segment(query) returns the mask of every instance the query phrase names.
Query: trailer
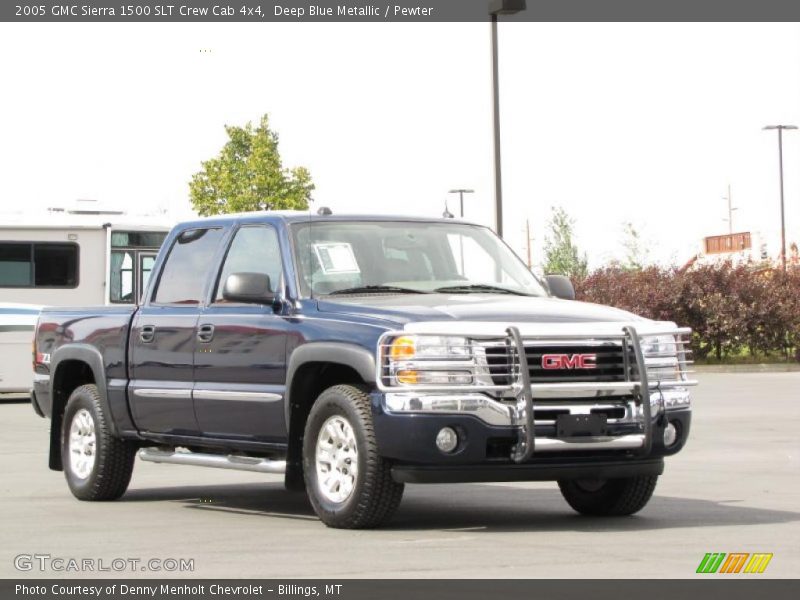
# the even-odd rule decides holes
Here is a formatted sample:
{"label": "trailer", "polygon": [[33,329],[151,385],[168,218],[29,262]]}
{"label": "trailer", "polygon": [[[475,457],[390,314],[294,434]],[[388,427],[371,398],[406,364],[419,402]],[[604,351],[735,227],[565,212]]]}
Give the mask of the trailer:
{"label": "trailer", "polygon": [[166,218],[155,216],[131,216],[122,211],[101,209],[92,204],[79,202],[73,209],[52,208],[39,215],[10,214],[0,215],[0,397],[27,396],[32,384],[31,342],[39,310],[44,306],[64,307],[93,305],[136,304],[147,283],[158,251],[170,228]]}

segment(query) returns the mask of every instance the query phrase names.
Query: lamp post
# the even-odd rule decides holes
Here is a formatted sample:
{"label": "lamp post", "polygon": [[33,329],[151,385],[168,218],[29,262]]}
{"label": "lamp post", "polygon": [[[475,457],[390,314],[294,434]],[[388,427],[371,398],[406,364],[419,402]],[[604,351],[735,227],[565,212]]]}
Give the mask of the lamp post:
{"label": "lamp post", "polygon": [[792,125],[770,125],[763,127],[763,130],[778,130],[779,164],[780,199],[781,215],[781,261],[783,271],[786,271],[786,251],[785,228],[784,190],[783,163],[783,130],[795,130],[799,127]]}
{"label": "lamp post", "polygon": [[[447,193],[453,194],[458,193],[460,200],[460,216],[463,220],[464,214],[464,210],[463,197],[465,193],[474,193],[474,190],[470,189],[452,189]],[[461,275],[464,275],[465,270],[464,247],[463,248],[464,240],[463,242],[463,236],[459,238],[460,259],[461,271]]]}
{"label": "lamp post", "polygon": [[460,205],[460,217],[463,218],[464,216],[464,204],[463,202],[464,194],[470,194],[475,192],[471,189],[451,189],[448,193],[452,194],[459,193]]}
{"label": "lamp post", "polygon": [[498,49],[498,16],[515,14],[526,9],[526,0],[489,0],[489,14],[491,18],[492,83],[493,105],[494,168],[495,192],[495,226],[496,232],[501,238],[503,234],[502,187],[500,133],[499,94]]}

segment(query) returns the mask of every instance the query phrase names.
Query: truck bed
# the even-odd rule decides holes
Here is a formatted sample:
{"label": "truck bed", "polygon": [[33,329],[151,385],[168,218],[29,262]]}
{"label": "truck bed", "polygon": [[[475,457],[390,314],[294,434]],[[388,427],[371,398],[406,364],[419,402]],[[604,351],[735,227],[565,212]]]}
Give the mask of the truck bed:
{"label": "truck bed", "polygon": [[52,401],[49,395],[50,376],[60,361],[69,360],[69,352],[77,347],[91,348],[101,362],[102,370],[108,382],[115,380],[127,381],[127,357],[130,326],[137,307],[132,305],[44,308],[40,314],[35,337],[34,389],[38,406],[49,417]]}

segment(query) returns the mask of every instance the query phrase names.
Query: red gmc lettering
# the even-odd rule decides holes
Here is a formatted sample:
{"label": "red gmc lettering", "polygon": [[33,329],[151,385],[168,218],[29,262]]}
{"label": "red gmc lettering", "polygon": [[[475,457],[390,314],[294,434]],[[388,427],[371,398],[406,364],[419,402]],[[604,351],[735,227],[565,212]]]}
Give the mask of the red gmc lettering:
{"label": "red gmc lettering", "polygon": [[575,354],[571,355],[563,354],[544,354],[541,361],[542,368],[550,370],[557,369],[593,369],[597,366],[596,362],[597,358],[596,354]]}

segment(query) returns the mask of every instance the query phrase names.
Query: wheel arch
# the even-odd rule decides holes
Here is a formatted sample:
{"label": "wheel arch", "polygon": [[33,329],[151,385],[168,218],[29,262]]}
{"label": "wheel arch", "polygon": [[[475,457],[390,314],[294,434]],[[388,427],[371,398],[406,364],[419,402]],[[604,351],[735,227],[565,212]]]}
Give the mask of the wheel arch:
{"label": "wheel arch", "polygon": [[[49,469],[63,471],[61,456],[61,433],[64,411],[69,397],[76,388],[82,385],[95,384],[104,409],[109,415],[106,391],[106,379],[102,356],[96,348],[83,344],[74,344],[57,349],[53,354],[51,365],[50,394],[52,405],[50,434]],[[108,426],[112,434],[116,434],[115,425],[111,419]]]}
{"label": "wheel arch", "polygon": [[349,384],[368,386],[375,384],[375,358],[373,353],[363,347],[352,344],[329,342],[312,342],[299,347],[290,356],[287,368],[287,383],[284,402],[288,447],[287,455],[286,486],[291,489],[298,489],[302,487],[302,443],[305,424],[312,405],[321,392],[334,385]]}

